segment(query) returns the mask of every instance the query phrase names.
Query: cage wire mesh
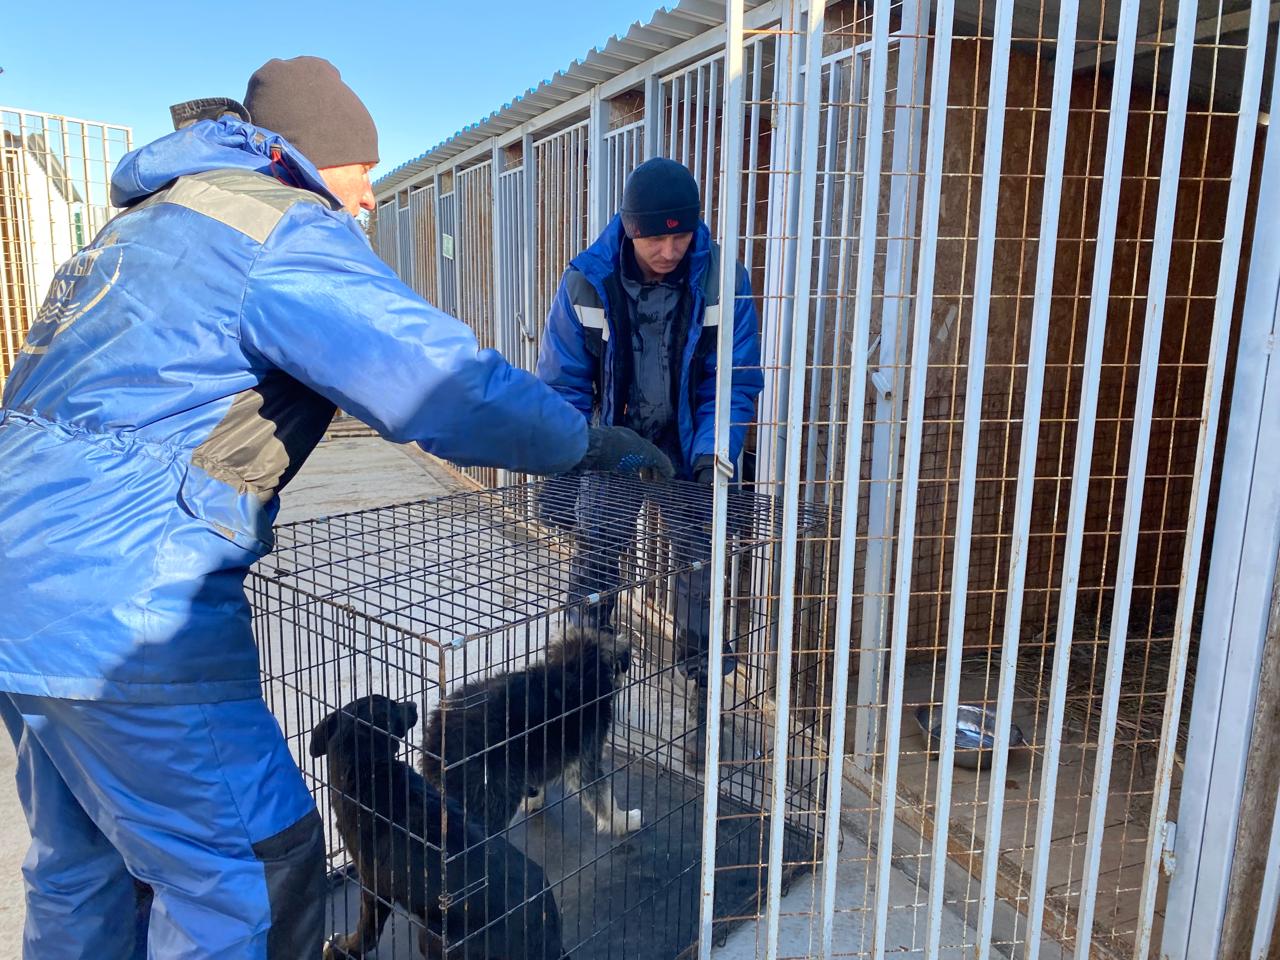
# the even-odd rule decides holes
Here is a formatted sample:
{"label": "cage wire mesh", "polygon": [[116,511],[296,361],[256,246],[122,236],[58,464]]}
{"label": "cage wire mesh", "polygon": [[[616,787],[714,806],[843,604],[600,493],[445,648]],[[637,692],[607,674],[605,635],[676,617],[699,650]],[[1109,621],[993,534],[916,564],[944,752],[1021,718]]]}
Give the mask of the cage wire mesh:
{"label": "cage wire mesh", "polygon": [[[888,894],[887,911],[914,916],[916,933],[901,948],[923,949],[939,798],[937,755],[908,730],[888,746],[880,726],[886,710],[940,707],[948,651],[960,650],[960,700],[996,707],[1016,487],[1035,276],[1036,212],[1044,185],[1054,43],[1049,9],[1020,10],[1012,41],[1004,131],[1006,159],[995,226],[980,224],[986,91],[993,65],[990,28],[962,27],[950,44],[951,85],[942,170],[931,345],[921,396],[904,391],[913,321],[907,309],[921,228],[918,222],[929,9],[889,8],[879,136],[884,157],[874,227],[860,223],[872,25],[870,12],[850,4],[829,4],[826,11],[817,151],[804,477],[809,495],[835,504],[845,472],[842,411],[856,351],[869,369],[855,449],[859,448],[854,623],[862,625],[847,746],[850,775],[845,816],[868,839],[881,832],[885,815],[917,828],[914,851],[895,858],[915,881]],[[1236,119],[1210,105],[1188,110],[1186,142],[1200,152],[1182,166],[1171,256],[1176,274],[1160,346],[1138,548],[1117,712],[1107,733],[1098,730],[1124,509],[1126,464],[1137,396],[1143,313],[1156,212],[1157,170],[1168,107],[1160,87],[1172,43],[1172,11],[1151,11],[1152,30],[1138,47],[1152,56],[1147,85],[1128,111],[1130,145],[1118,163],[1102,156],[1116,39],[1114,16],[1101,9],[1091,22],[1094,63],[1077,68],[1068,126],[1063,225],[1051,301],[1027,568],[1018,632],[1024,633],[1014,717],[1030,738],[999,799],[1005,819],[992,866],[1001,896],[1026,910],[1034,870],[1047,875],[1047,927],[1066,949],[1074,948],[1084,872],[1094,871],[1092,952],[1124,956],[1158,936],[1159,924],[1142,932],[1138,901],[1155,839],[1150,828],[1158,751],[1170,738],[1182,745],[1185,729],[1166,730],[1165,693],[1175,678],[1173,607],[1183,591],[1197,589],[1180,567],[1192,510],[1191,498],[1226,208],[1224,185]],[[1083,483],[1088,486],[1078,593],[1061,716],[1049,718],[1053,615],[1058,605],[1083,377],[1097,377],[1093,448]],[[955,772],[946,811],[953,832],[946,853],[970,879],[948,883],[945,906],[964,921],[943,950],[977,947],[989,786],[982,773]],[[923,407],[904,634],[910,647],[900,676],[885,675],[893,616],[889,610],[903,446],[911,403]],[[1084,354],[1103,165],[1121,182],[1121,207],[1101,362],[1090,370]],[[976,471],[968,497],[959,486],[966,417],[976,262],[981,235],[995,236],[987,267],[999,267],[984,322],[989,341],[976,421]],[[1047,723],[1066,741],[1048,845],[1034,838]],[[968,514],[967,585],[960,632],[948,635],[957,518]],[[1096,756],[1109,738],[1112,768],[1105,836],[1088,838]],[[850,343],[853,267],[861,256],[875,263],[865,339]],[[1243,36],[1228,44],[1204,26],[1193,57],[1212,87],[1220,56],[1243,50]],[[786,281],[778,298],[764,295],[764,327],[776,337],[766,355],[786,358]],[[780,436],[779,395],[792,369],[779,361],[757,430]],[[804,100],[795,68],[770,105],[776,138],[790,131],[779,115]],[[1027,943],[1016,915],[991,945],[1015,953]],[[799,942],[816,948],[820,910],[795,915],[809,929]],[[896,810],[876,796],[887,768],[893,768]],[[799,148],[784,144],[770,166],[784,172]],[[782,208],[797,185],[776,183],[770,204]],[[791,234],[784,218],[764,222],[779,244]],[[1083,848],[1101,847],[1108,862],[1086,868]],[[853,913],[876,912],[871,883]],[[867,924],[853,952],[873,951]],[[864,847],[864,867],[884,856]],[[1200,627],[1190,623],[1192,657]],[[983,24],[983,9],[966,15]]]}
{"label": "cage wire mesh", "polygon": [[[279,720],[329,825],[333,891],[329,916],[333,931],[353,931],[363,892],[397,913],[383,937],[379,956],[412,956],[421,926],[444,938],[443,950],[501,956],[499,915],[450,939],[449,912],[475,911],[474,897],[501,882],[493,875],[468,876],[465,850],[449,844],[439,827],[397,835],[398,844],[420,844],[451,878],[439,901],[414,918],[392,891],[392,879],[361,871],[341,832],[340,759],[311,755],[312,732],[332,713],[372,694],[416,705],[420,722],[408,734],[404,760],[413,770],[435,771],[450,797],[467,795],[467,778],[516,777],[518,790],[545,788],[540,804],[489,830],[545,870],[560,917],[563,949],[574,956],[676,956],[696,939],[703,775],[698,759],[705,734],[705,706],[697,690],[698,643],[680,638],[681,608],[705,603],[697,574],[707,567],[710,494],[704,486],[587,475],[336,516],[277,528],[277,548],[249,578],[267,702]],[[725,766],[716,782],[723,814],[715,837],[720,876],[717,914],[727,926],[760,910],[762,838],[767,830],[774,698],[767,669],[769,625],[753,624],[749,572],[781,534],[775,504],[765,496],[738,491],[731,496],[729,556],[745,588],[726,596],[735,662],[722,732]],[[789,850],[810,849],[821,780],[815,725],[798,712],[790,720],[796,742],[810,744],[792,755],[785,815]],[[571,623],[593,615],[614,603],[613,631],[590,628],[590,637],[610,636],[626,663],[616,669],[616,689],[593,685],[582,648],[556,658]],[[583,757],[579,717],[602,710],[612,718],[599,757]],[[570,773],[558,783],[518,780],[543,753],[569,757]],[[538,891],[511,888],[504,906],[520,924],[537,925],[521,912]],[[424,745],[424,731],[452,709],[466,721]],[[393,818],[364,795],[347,794],[369,822]],[[574,665],[538,686],[530,677],[551,662]],[[499,702],[507,712],[484,727],[474,717]],[[803,513],[803,536],[820,523],[817,510]],[[390,776],[366,756],[370,777]],[[600,765],[603,782],[585,774]]]}
{"label": "cage wire mesh", "polygon": [[131,147],[131,130],[126,127],[0,106],[0,389],[6,380],[59,266],[90,241],[116,211],[110,206],[109,183],[118,161]]}
{"label": "cage wire mesh", "polygon": [[[1273,68],[1274,16],[1267,3],[1107,0],[1080,5],[1012,0],[785,3],[749,10],[742,46],[742,154],[727,165],[741,201],[737,254],[748,270],[761,323],[763,390],[739,471],[747,490],[775,505],[794,500],[823,507],[796,550],[768,537],[728,562],[742,672],[767,701],[785,671],[790,695],[783,743],[786,786],[831,776],[793,812],[808,839],[775,857],[762,837],[755,865],[805,880],[768,893],[759,920],[743,915],[728,950],[782,956],[1148,957],[1160,939],[1166,878],[1161,866],[1167,818],[1178,802],[1186,713],[1181,702],[1196,672],[1203,549],[1213,529],[1217,455],[1257,196],[1259,92]],[[719,235],[729,62],[724,44],[689,41],[689,54],[639,66],[634,84],[522,137],[518,208],[528,245],[513,276],[522,287],[518,361],[532,368],[548,299],[567,261],[587,243],[592,177],[613,204],[638,145],[688,164],[703,185],[704,215]],[[991,711],[1026,738],[974,770],[952,765],[958,705]],[[671,580],[643,576],[677,556],[656,511],[644,509],[629,571],[648,610],[671,610]],[[587,156],[591,110],[607,110],[603,165]],[[746,722],[737,700],[724,703],[726,723]],[[719,778],[753,761],[725,756]],[[776,644],[793,630],[784,672]],[[794,623],[779,624],[782,603],[794,603]],[[941,717],[942,745],[923,730]]]}

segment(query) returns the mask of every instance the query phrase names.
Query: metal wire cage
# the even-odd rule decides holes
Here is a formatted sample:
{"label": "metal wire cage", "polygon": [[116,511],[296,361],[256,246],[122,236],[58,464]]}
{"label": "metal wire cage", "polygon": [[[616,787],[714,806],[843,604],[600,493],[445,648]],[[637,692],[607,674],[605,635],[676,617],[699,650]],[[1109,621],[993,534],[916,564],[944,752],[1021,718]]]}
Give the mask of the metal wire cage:
{"label": "metal wire cage", "polygon": [[[762,390],[751,426],[755,490],[830,505],[826,533],[780,543],[775,577],[752,581],[763,609],[811,602],[789,570],[808,571],[827,646],[777,663],[816,682],[777,684],[779,718],[810,705],[789,690],[814,690],[829,722],[827,820],[819,877],[783,897],[779,845],[760,852],[771,876],[755,956],[887,956],[901,949],[928,957],[1235,957],[1272,940],[1280,883],[1259,884],[1263,858],[1280,865],[1280,827],[1236,801],[1274,808],[1274,783],[1257,779],[1266,734],[1236,735],[1266,711],[1254,694],[1271,612],[1275,545],[1244,534],[1276,504],[1253,499],[1270,430],[1258,418],[1274,361],[1276,244],[1269,242],[1280,140],[1268,132],[1277,95],[1275,2],[1155,2],[730,0],[721,20],[712,3],[684,0],[377,184],[380,198],[514,149],[586,133],[587,156],[574,152],[568,181],[555,155],[522,150],[520,176],[530,194],[554,183],[587,184],[563,195],[612,198],[618,170],[600,162],[600,131],[642,98],[644,154],[676,157],[700,179],[712,234],[748,268],[760,323]],[[561,228],[536,232],[499,207],[488,225],[504,241],[523,226],[522,264],[559,269],[599,210],[590,203]],[[956,769],[964,749],[959,717],[989,711],[995,736],[985,769]],[[537,332],[508,308],[495,319],[529,341],[516,360],[531,367]],[[535,306],[533,269],[497,273]],[[782,616],[777,645],[789,648],[792,617]]]}
{"label": "metal wire cage", "polygon": [[[696,943],[703,828],[705,697],[690,646],[680,647],[681,621],[697,608],[698,574],[707,568],[711,491],[697,484],[589,476],[564,478],[340,515],[278,527],[276,550],[249,578],[266,697],[327,820],[331,871],[330,927],[338,935],[355,929],[362,897],[389,916],[377,954],[382,958],[414,955],[499,956],[516,935],[530,952],[537,938],[540,869],[559,913],[560,949],[572,956],[675,957]],[[734,491],[729,501],[726,624],[735,667],[724,681],[716,852],[716,933],[759,915],[766,881],[760,851],[769,842],[776,687],[775,614],[753,587],[781,534],[781,513],[769,497]],[[485,819],[470,807],[431,806],[371,754],[368,728],[354,760],[356,779],[385,778],[381,787],[353,791],[348,760],[310,750],[314,732],[328,716],[371,694],[416,706],[419,721],[393,749],[410,771],[433,770],[453,799],[458,776],[517,779],[530,769],[532,750],[573,758],[591,746],[574,712],[605,711],[612,721],[598,759],[604,780],[592,780],[590,757],[557,781],[520,783],[533,797],[508,822],[456,843],[446,821],[463,815],[471,825]],[[822,711],[798,709],[790,713],[785,842],[788,877],[813,865],[821,842]],[[589,621],[599,635],[600,611],[613,604],[616,649],[627,654],[611,691],[588,685],[579,673],[541,674],[572,622]],[[379,872],[344,841],[344,815],[363,819],[362,844],[379,828],[397,851],[416,845],[419,858]],[[537,868],[513,885],[474,857],[478,843],[526,858]],[[802,626],[823,621],[800,603],[794,656],[821,646]],[[791,671],[798,704],[823,698],[812,672]],[[799,525],[802,538],[819,527],[817,511],[805,510]],[[602,801],[623,817],[618,823],[596,822]],[[431,880],[391,875],[423,865]],[[444,732],[428,746],[425,732],[438,719]],[[465,921],[482,900],[488,906],[482,922]],[[463,710],[461,727],[442,719],[444,711]],[[491,704],[510,708],[497,720]]]}

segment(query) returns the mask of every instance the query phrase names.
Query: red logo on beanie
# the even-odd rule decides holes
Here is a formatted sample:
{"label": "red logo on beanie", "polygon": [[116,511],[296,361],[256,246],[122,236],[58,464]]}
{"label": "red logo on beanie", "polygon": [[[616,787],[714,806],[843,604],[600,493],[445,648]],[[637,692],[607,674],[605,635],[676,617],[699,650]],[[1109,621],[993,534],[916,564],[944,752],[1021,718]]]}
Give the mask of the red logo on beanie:
{"label": "red logo on beanie", "polygon": [[679,221],[676,219],[668,218],[666,221],[666,226],[669,228],[675,228],[679,225]]}

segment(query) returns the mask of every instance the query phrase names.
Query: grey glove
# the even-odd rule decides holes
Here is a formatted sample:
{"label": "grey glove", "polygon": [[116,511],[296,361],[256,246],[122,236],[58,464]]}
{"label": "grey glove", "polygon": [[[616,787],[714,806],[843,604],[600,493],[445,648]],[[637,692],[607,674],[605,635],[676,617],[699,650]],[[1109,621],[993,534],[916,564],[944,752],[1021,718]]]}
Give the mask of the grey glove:
{"label": "grey glove", "polygon": [[579,486],[581,479],[579,475],[572,473],[545,478],[538,483],[535,495],[536,515],[543,524],[566,531],[572,529],[576,524],[576,512]]}
{"label": "grey glove", "polygon": [[594,470],[622,473],[637,473],[646,477],[674,478],[674,470],[669,458],[654,445],[627,427],[607,426],[589,428],[587,452],[575,469]]}
{"label": "grey glove", "polygon": [[715,457],[708,455],[701,455],[695,462],[693,468],[693,480],[697,483],[708,486],[713,484],[716,470]]}

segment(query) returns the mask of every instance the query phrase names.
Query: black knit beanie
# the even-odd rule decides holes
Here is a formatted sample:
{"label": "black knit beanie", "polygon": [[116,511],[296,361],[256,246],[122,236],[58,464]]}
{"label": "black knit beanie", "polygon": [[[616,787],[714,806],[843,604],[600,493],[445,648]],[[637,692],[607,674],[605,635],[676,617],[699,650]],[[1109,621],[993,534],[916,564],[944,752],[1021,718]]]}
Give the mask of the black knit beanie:
{"label": "black knit beanie", "polygon": [[341,79],[339,71],[328,61],[317,57],[301,56],[288,60],[272,59],[256,71],[249,80],[244,102],[254,124],[281,135],[306,156],[315,167],[320,169],[358,163],[378,163],[378,134],[372,118],[363,103]]}
{"label": "black knit beanie", "polygon": [[628,178],[625,185],[621,213],[624,228],[628,238],[649,237],[693,232],[698,225],[701,209],[699,190],[693,175],[684,165],[668,158],[656,157],[638,165]]}

